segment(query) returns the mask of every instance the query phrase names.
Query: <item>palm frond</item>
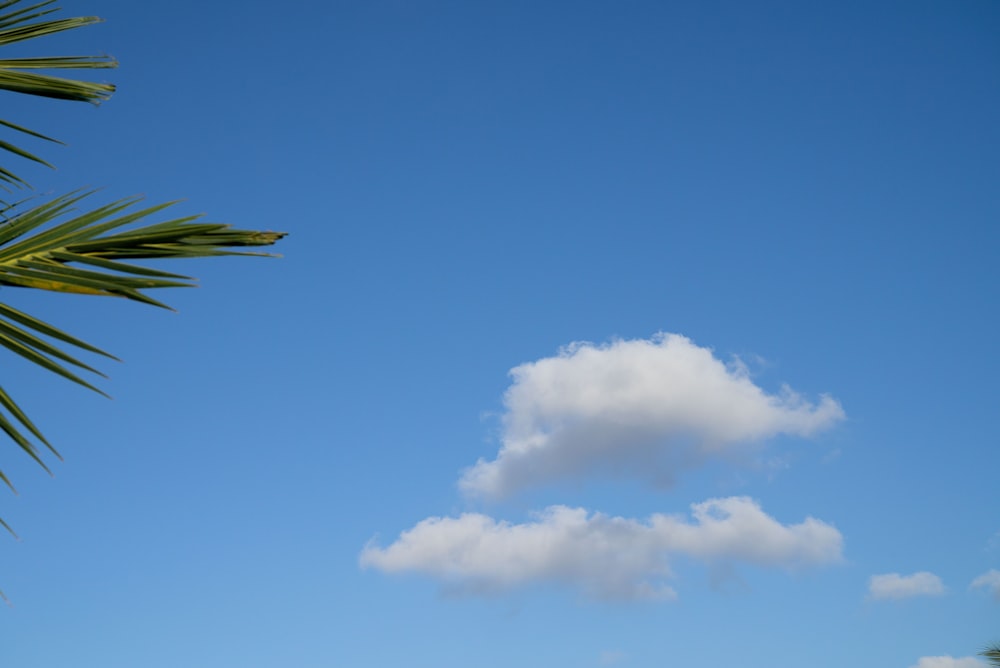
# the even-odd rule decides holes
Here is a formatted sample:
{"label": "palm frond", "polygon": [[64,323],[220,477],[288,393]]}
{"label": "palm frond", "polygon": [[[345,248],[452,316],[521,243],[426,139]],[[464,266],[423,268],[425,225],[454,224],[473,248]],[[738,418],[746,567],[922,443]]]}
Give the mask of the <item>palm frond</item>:
{"label": "palm frond", "polygon": [[[116,88],[111,84],[74,79],[34,72],[30,70],[104,69],[117,67],[117,61],[109,56],[87,56],[36,57],[0,59],[0,90],[57,99],[88,102],[96,104],[110,97]],[[78,28],[100,22],[99,17],[81,17],[54,19],[44,17],[56,11],[54,0],[23,6],[21,0],[0,0],[0,47]],[[7,168],[0,167],[0,188],[7,190],[28,186],[25,181]],[[6,141],[0,141],[0,150],[48,166],[52,165],[23,148]],[[0,125],[23,134],[52,141],[49,137],[11,122],[0,119]]]}
{"label": "palm frond", "polygon": [[992,666],[1000,666],[1000,643],[989,646],[980,653],[980,655],[986,657]]}
{"label": "palm frond", "polygon": [[43,97],[75,101],[99,102],[110,96],[114,91],[113,85],[17,71],[10,69],[0,69],[0,89]]}
{"label": "palm frond", "polygon": [[[144,293],[155,288],[195,286],[193,278],[136,264],[134,260],[207,257],[229,255],[270,255],[244,249],[275,244],[285,233],[236,229],[224,224],[200,222],[200,216],[175,218],[153,224],[140,224],[169,207],[170,203],[140,208],[140,198],[125,199],[80,212],[77,207],[90,193],[71,193],[18,212],[14,206],[2,211],[7,222],[0,222],[0,286],[25,287],[70,293],[121,297],[166,308],[170,307]],[[76,357],[78,349],[115,359],[112,355],[32,316],[0,303],[0,346],[49,371],[99,393],[105,393],[79,375],[83,372],[104,375]],[[0,387],[0,428],[26,453],[45,469],[38,443],[58,457],[58,453],[5,390]],[[0,481],[14,489],[8,478],[0,470]]]}

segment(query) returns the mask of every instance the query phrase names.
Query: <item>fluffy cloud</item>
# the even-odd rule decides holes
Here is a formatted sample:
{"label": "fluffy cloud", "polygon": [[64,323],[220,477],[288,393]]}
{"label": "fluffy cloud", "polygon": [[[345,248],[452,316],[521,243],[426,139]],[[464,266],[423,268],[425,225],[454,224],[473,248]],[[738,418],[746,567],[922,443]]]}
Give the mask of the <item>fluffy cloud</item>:
{"label": "fluffy cloud", "polygon": [[664,581],[672,576],[667,559],[672,555],[685,555],[713,562],[743,562],[772,567],[792,568],[836,562],[841,558],[842,536],[834,527],[810,517],[795,525],[784,525],[762,511],[752,499],[731,496],[692,505],[693,522],[683,517],[655,513],[647,521],[591,513],[581,508],[551,506],[525,524],[513,524],[476,513],[467,513],[455,518],[434,517],[423,520],[384,549],[370,543],[359,556],[361,565],[392,573],[417,572],[438,578],[445,586],[472,593],[491,593],[531,584],[551,582],[578,588],[591,597],[603,599],[670,599],[676,594]]}
{"label": "fluffy cloud", "polygon": [[937,656],[933,657],[923,657],[915,664],[909,668],[983,668],[987,665],[980,660],[973,657],[956,658],[949,656]]}
{"label": "fluffy cloud", "polygon": [[556,356],[517,366],[510,372],[513,382],[505,394],[502,443],[495,461],[482,460],[464,472],[459,485],[467,493],[498,497],[548,480],[589,475],[629,475],[660,484],[669,483],[675,474],[711,458],[743,453],[751,444],[780,434],[810,436],[845,417],[837,401],[825,395],[814,406],[786,387],[780,394],[770,395],[753,383],[742,364],[726,365],[715,357],[710,349],[699,347],[683,336],[663,333],[650,340],[620,340],[601,347],[582,342],[565,348]]}
{"label": "fluffy cloud", "polygon": [[929,572],[920,572],[907,576],[893,573],[871,576],[869,583],[869,596],[875,600],[894,599],[901,599],[919,596],[941,595],[945,592],[945,588],[940,578]]}
{"label": "fluffy cloud", "polygon": [[619,651],[602,651],[598,658],[599,665],[604,666],[616,665],[624,661],[627,657],[626,653]]}
{"label": "fluffy cloud", "polygon": [[1000,602],[1000,571],[992,569],[982,575],[974,579],[970,586],[973,588],[983,588],[990,592],[994,599]]}

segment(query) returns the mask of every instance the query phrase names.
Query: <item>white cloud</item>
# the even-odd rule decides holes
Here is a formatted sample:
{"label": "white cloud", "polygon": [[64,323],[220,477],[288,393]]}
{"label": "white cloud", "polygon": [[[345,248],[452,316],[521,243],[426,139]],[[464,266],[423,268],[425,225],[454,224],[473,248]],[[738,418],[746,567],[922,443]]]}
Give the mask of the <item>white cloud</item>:
{"label": "white cloud", "polygon": [[992,569],[974,579],[970,586],[972,588],[983,588],[990,592],[994,599],[1000,601],[1000,570]]}
{"label": "white cloud", "polygon": [[672,555],[685,555],[713,562],[745,562],[763,566],[792,568],[836,562],[841,558],[842,536],[834,527],[810,517],[795,525],[783,525],[762,511],[757,503],[746,497],[728,497],[691,505],[694,522],[678,516],[655,514],[646,521],[588,513],[585,509],[553,505],[525,524],[513,524],[476,513],[467,513],[455,518],[434,517],[423,520],[384,549],[370,543],[360,554],[360,565],[392,573],[419,572],[441,580],[445,586],[472,593],[494,593],[530,584],[553,582],[580,589],[589,596],[604,599],[672,599],[676,594],[664,581],[672,576],[667,559]]}
{"label": "white cloud", "polygon": [[745,367],[737,361],[727,366],[707,348],[699,347],[683,336],[663,333],[649,340],[620,340],[601,346],[581,342],[562,349],[557,356],[523,364],[510,371],[513,381],[505,394],[502,443],[495,461],[482,460],[464,472],[459,484],[466,493],[499,496],[550,480],[587,475],[630,475],[658,484],[668,484],[678,472],[697,466],[707,459],[745,453],[752,444],[780,434],[810,436],[845,417],[838,402],[826,395],[814,406],[786,387],[778,394],[770,395],[752,382]]}
{"label": "white cloud", "polygon": [[600,666],[608,666],[618,664],[624,661],[627,657],[626,653],[619,651],[602,651],[599,656],[598,661]]}
{"label": "white cloud", "polygon": [[1000,549],[1000,530],[991,537],[987,543],[987,547],[986,549],[991,551]]}
{"label": "white cloud", "polygon": [[940,578],[929,572],[920,572],[905,576],[895,573],[875,575],[870,578],[869,585],[869,596],[875,600],[894,599],[901,599],[919,596],[941,595],[945,592],[945,588]]}
{"label": "white cloud", "polygon": [[950,656],[935,656],[933,657],[923,657],[915,664],[909,668],[984,668],[987,664],[974,657],[955,658]]}

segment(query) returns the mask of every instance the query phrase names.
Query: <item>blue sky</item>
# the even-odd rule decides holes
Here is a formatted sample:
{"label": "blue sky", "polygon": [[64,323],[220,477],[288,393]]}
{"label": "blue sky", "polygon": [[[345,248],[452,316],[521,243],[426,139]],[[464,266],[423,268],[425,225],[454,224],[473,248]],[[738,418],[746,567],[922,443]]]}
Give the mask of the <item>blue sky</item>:
{"label": "blue sky", "polygon": [[1000,530],[996,413],[1000,136],[1000,5],[991,0],[867,2],[305,2],[294,5],[175,2],[168,8],[120,0],[64,0],[65,15],[97,14],[108,22],[46,44],[47,52],[109,52],[123,64],[108,76],[121,90],[100,109],[35,100],[9,100],[3,116],[66,140],[70,147],[37,147],[59,170],[21,169],[43,192],[100,186],[99,200],[140,193],[222,222],[289,232],[278,260],[228,259],[183,265],[203,286],[167,296],[178,315],[132,304],[4,290],[2,298],[116,354],[126,362],[104,365],[111,402],[8,358],[3,382],[65,456],[53,480],[10,446],[1,463],[22,493],[0,500],[1,513],[23,537],[0,548],[0,581],[13,606],[2,611],[0,663],[17,667],[334,666],[522,667],[817,666],[972,668],[976,651],[1000,638]]}

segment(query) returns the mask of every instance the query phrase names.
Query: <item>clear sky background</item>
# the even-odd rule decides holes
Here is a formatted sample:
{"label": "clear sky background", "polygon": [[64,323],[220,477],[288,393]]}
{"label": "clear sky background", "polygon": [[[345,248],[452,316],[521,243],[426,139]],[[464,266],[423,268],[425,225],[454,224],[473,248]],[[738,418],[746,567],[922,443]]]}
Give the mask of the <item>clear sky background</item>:
{"label": "clear sky background", "polygon": [[1000,638],[1000,493],[997,486],[997,308],[1000,303],[1000,3],[990,0],[795,2],[504,2],[312,1],[292,4],[63,0],[64,15],[98,14],[107,23],[37,45],[42,54],[108,52],[121,60],[116,97],[101,107],[5,98],[4,117],[65,139],[70,147],[36,146],[59,170],[20,168],[43,192],[100,186],[95,202],[137,193],[240,226],[288,231],[279,260],[223,259],[182,265],[203,287],[164,295],[180,314],[127,303],[4,290],[2,298],[124,358],[125,364],[102,364],[112,402],[5,356],[3,382],[66,456],[51,479],[8,444],[1,460],[22,494],[0,498],[0,510],[23,540],[0,539],[0,585],[13,604],[0,612],[0,665],[20,668],[333,667],[764,667],[972,668],[976,651]]}

